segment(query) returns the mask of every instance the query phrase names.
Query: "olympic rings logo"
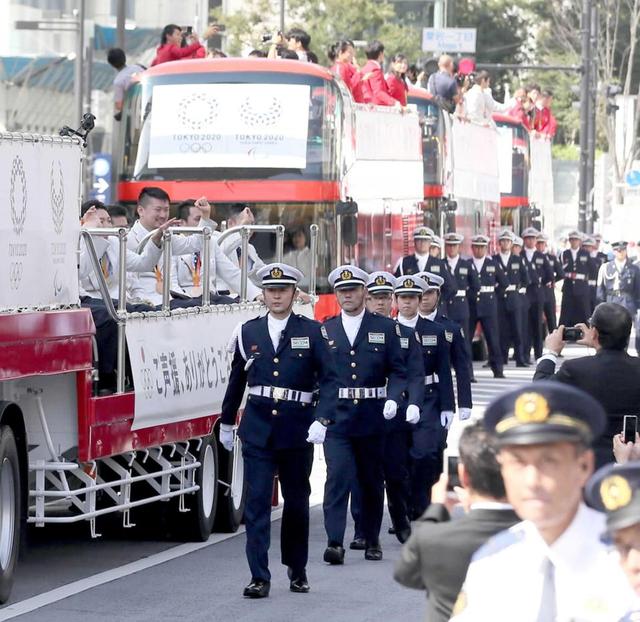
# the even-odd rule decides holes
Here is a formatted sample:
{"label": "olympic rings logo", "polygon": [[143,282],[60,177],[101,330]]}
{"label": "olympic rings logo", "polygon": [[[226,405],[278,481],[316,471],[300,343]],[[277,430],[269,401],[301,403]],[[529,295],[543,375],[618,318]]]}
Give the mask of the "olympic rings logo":
{"label": "olympic rings logo", "polygon": [[24,168],[23,162],[19,155],[13,158],[10,180],[10,190],[9,194],[11,219],[14,233],[19,236],[22,233],[26,219],[27,201],[27,189],[26,174]]}
{"label": "olympic rings logo", "polygon": [[11,262],[9,265],[9,282],[11,290],[15,290],[19,289],[20,284],[22,280],[24,269],[22,262]]}
{"label": "olympic rings logo", "polygon": [[179,147],[180,152],[185,153],[210,153],[213,149],[212,143],[206,142],[194,142],[188,143],[182,142]]}

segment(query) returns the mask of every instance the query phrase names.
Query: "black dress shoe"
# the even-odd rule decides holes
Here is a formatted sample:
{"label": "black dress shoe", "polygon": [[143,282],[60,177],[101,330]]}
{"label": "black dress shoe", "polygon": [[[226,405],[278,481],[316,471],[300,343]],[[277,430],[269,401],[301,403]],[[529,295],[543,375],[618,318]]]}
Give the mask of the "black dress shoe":
{"label": "black dress shoe", "polygon": [[493,377],[496,378],[505,378],[505,376],[503,372],[501,371],[494,371],[493,373]]}
{"label": "black dress shoe", "polygon": [[366,548],[364,556],[366,560],[374,561],[378,561],[382,560],[383,556],[382,550],[379,544],[371,545]]}
{"label": "black dress shoe", "polygon": [[406,527],[408,528],[401,529],[396,532],[396,536],[400,543],[404,544],[407,541],[411,534],[411,530],[410,527]]}
{"label": "black dress shoe", "polygon": [[525,368],[530,367],[530,365],[524,362],[517,362],[516,365],[517,368]]}
{"label": "black dress shoe", "polygon": [[310,589],[305,570],[299,571],[295,571],[290,566],[288,569],[288,576],[290,580],[290,591],[297,593],[308,593]]}
{"label": "black dress shoe", "polygon": [[352,550],[365,550],[366,548],[366,542],[364,538],[354,538],[354,540],[350,543],[349,548]]}
{"label": "black dress shoe", "polygon": [[470,383],[476,383],[478,382],[476,378],[475,377],[471,377],[473,378],[470,378]]}
{"label": "black dress shoe", "polygon": [[343,546],[337,545],[329,545],[325,550],[323,558],[325,562],[329,563],[331,565],[340,565],[344,564],[345,550]]}
{"label": "black dress shoe", "polygon": [[270,587],[270,583],[271,582],[257,579],[252,579],[252,581],[244,588],[243,595],[246,598],[256,599],[261,598],[265,598],[269,596]]}

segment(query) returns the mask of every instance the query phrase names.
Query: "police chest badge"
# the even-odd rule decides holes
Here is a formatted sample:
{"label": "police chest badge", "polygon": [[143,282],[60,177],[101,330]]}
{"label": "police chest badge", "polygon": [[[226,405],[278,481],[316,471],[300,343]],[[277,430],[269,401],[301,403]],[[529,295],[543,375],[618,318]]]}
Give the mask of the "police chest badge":
{"label": "police chest badge", "polygon": [[368,333],[368,342],[374,344],[385,344],[385,334],[383,333],[370,333],[372,332]]}
{"label": "police chest badge", "polygon": [[436,272],[439,273],[440,271],[440,267],[439,265],[435,265],[430,268],[431,273],[432,272]]}
{"label": "police chest badge", "polygon": [[494,273],[495,271],[495,266],[487,266],[487,273]]}
{"label": "police chest badge", "polygon": [[627,506],[631,501],[633,495],[632,490],[628,482],[624,477],[617,475],[611,475],[603,480],[600,486],[600,494],[604,507],[609,511],[614,511]]}
{"label": "police chest badge", "polygon": [[445,337],[447,341],[451,343],[453,340],[453,332],[449,331],[445,331]]}
{"label": "police chest badge", "polygon": [[521,423],[525,424],[532,423],[539,423],[544,421],[549,417],[550,411],[547,400],[541,395],[536,393],[531,392],[520,395],[515,402],[514,409],[515,418]]}
{"label": "police chest badge", "polygon": [[437,344],[437,336],[427,335],[423,335],[422,338],[422,345],[425,346],[436,346]]}
{"label": "police chest badge", "polygon": [[585,262],[587,261],[587,257],[583,256],[582,255],[579,259],[580,262]]}
{"label": "police chest badge", "polygon": [[406,349],[410,348],[409,347],[409,339],[407,338],[402,338],[401,336],[400,341],[401,348]]}
{"label": "police chest badge", "polygon": [[544,260],[539,258],[535,260],[535,263],[538,265],[543,265],[544,261]]}
{"label": "police chest badge", "polygon": [[464,267],[460,267],[459,272],[462,275],[467,275],[468,273],[468,268]]}
{"label": "police chest badge", "polygon": [[292,337],[291,340],[291,349],[310,349],[310,342],[309,337]]}

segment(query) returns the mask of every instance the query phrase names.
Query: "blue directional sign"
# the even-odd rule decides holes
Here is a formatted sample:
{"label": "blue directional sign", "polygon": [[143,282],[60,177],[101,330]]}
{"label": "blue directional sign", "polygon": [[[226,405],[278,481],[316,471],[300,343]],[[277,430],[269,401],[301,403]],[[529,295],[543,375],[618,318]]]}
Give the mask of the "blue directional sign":
{"label": "blue directional sign", "polygon": [[99,200],[108,205],[111,203],[112,193],[111,187],[112,185],[112,156],[108,153],[100,152],[93,155],[92,170],[92,181],[90,194],[91,198]]}

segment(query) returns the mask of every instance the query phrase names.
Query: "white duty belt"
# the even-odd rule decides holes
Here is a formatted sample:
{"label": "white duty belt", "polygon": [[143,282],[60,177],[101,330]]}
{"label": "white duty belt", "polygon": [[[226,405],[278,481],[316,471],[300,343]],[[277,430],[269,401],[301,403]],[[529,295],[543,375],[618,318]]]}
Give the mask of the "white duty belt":
{"label": "white duty belt", "polygon": [[587,280],[587,275],[585,274],[573,272],[571,273],[565,274],[565,277],[567,277],[572,280],[576,280],[581,281]]}
{"label": "white duty belt", "polygon": [[597,281],[595,280],[589,280],[588,283],[588,285],[593,287],[597,285]]}
{"label": "white duty belt", "polygon": [[480,293],[495,293],[495,286],[481,286],[479,290]]}
{"label": "white duty belt", "polygon": [[460,289],[456,291],[455,297],[466,297],[467,293],[465,289]]}
{"label": "white duty belt", "polygon": [[512,284],[513,285],[510,285],[505,288],[505,292],[514,292],[517,290],[516,285]]}
{"label": "white duty belt", "polygon": [[379,399],[387,397],[387,387],[368,388],[360,387],[349,387],[347,388],[339,388],[338,393],[338,397],[341,399]]}
{"label": "white duty belt", "polygon": [[518,290],[518,292],[521,294],[526,294],[527,292],[527,288],[525,287],[523,287]]}
{"label": "white duty belt", "polygon": [[439,378],[437,374],[433,374],[425,376],[425,379],[424,384],[427,385],[435,384],[439,383]]}
{"label": "white duty belt", "polygon": [[303,403],[311,403],[313,399],[313,393],[300,391],[287,388],[260,385],[249,387],[247,394],[277,400],[293,401]]}

